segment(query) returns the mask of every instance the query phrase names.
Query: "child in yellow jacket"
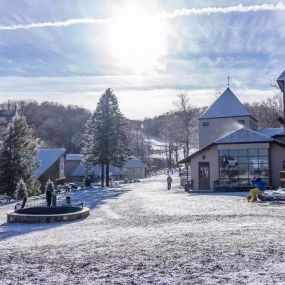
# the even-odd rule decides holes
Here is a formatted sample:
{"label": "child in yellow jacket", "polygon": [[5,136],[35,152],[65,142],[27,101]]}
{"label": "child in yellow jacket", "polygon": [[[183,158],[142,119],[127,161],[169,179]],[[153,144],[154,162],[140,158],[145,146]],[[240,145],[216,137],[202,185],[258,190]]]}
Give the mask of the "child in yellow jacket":
{"label": "child in yellow jacket", "polygon": [[247,197],[248,202],[256,202],[258,197],[258,194],[262,193],[265,190],[266,186],[264,182],[263,182],[261,178],[256,178],[255,176],[251,182],[251,183],[255,188],[250,190],[250,192],[248,196]]}

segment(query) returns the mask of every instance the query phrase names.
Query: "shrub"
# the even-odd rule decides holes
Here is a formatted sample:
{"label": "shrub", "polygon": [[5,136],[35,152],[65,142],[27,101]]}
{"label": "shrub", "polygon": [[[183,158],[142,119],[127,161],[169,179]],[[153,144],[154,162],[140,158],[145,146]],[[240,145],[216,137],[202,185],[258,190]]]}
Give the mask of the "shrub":
{"label": "shrub", "polygon": [[26,183],[27,185],[28,192],[29,196],[35,196],[41,194],[41,184],[37,179],[33,178],[31,179]]}
{"label": "shrub", "polygon": [[48,192],[54,192],[55,189],[54,184],[50,179],[48,179],[45,186],[45,191]]}
{"label": "shrub", "polygon": [[24,181],[22,180],[24,179],[20,179],[20,180],[17,185],[16,188],[15,194],[15,198],[18,200],[21,200],[28,197],[28,193],[26,185]]}

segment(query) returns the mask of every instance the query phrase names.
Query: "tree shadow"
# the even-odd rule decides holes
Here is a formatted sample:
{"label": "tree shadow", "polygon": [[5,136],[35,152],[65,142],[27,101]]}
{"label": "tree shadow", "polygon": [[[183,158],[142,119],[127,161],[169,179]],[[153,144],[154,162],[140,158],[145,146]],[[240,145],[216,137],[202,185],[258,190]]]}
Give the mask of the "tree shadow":
{"label": "tree shadow", "polygon": [[92,209],[96,208],[98,205],[103,204],[108,200],[116,199],[121,195],[129,191],[129,188],[125,187],[111,187],[107,188],[97,187],[89,187],[72,193],[72,197],[73,203],[80,203],[82,202],[84,206],[89,208]]}
{"label": "tree shadow", "polygon": [[244,191],[242,192],[200,192],[202,193],[196,192],[189,192],[191,195],[196,196],[223,196],[236,197],[240,197],[244,198],[244,197],[248,196],[249,192],[250,191]]}
{"label": "tree shadow", "polygon": [[[93,210],[97,207],[103,204],[110,200],[114,199],[118,199],[119,196],[131,190],[125,187],[108,188],[94,187],[89,187],[72,193],[71,196],[72,200],[72,204],[83,203],[83,206],[91,209],[89,210]],[[6,223],[0,224],[0,241],[11,238],[15,236],[27,234],[33,232],[46,230],[57,227],[61,227],[68,224],[77,223],[83,221],[81,220],[72,221],[68,222],[62,222],[43,224],[45,223],[35,223],[31,224],[25,223]]]}
{"label": "tree shadow", "polygon": [[[190,195],[193,196],[207,196],[220,197],[218,196],[227,197],[239,197],[244,199],[245,198],[249,195],[249,191],[244,191],[242,192],[203,192],[205,193],[190,192]],[[264,201],[258,200],[256,203],[261,206],[266,207],[271,206],[276,207],[285,206],[285,202],[284,200],[280,200]]]}
{"label": "tree shadow", "polygon": [[269,205],[275,207],[285,206],[285,201],[283,200],[274,200],[270,201],[258,201],[258,205],[259,203],[261,206],[265,206],[264,207]]}

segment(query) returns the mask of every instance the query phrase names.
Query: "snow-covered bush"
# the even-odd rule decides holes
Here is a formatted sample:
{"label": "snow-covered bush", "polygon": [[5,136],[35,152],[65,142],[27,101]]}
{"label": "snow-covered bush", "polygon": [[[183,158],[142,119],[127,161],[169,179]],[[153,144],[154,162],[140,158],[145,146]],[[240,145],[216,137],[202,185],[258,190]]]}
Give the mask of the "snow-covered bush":
{"label": "snow-covered bush", "polygon": [[34,178],[32,178],[28,180],[26,184],[28,189],[29,196],[35,196],[41,194],[41,183],[36,179]]}
{"label": "snow-covered bush", "polygon": [[54,192],[55,188],[54,183],[49,179],[48,179],[45,186],[45,190],[46,192],[50,192],[50,193]]}
{"label": "snow-covered bush", "polygon": [[16,199],[19,200],[21,200],[28,197],[28,193],[26,185],[24,181],[22,180],[24,179],[20,179],[20,180],[17,185],[16,187],[15,194],[14,194]]}

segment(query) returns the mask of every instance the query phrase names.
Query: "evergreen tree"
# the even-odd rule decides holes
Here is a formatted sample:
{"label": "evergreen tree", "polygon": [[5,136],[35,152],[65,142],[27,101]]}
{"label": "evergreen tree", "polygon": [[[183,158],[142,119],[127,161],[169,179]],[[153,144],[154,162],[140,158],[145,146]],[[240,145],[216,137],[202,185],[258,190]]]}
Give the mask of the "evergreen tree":
{"label": "evergreen tree", "polygon": [[[32,130],[28,125],[24,117],[20,116],[15,116],[7,127],[6,132],[0,151],[0,192],[10,195],[15,191],[17,185],[21,178],[23,179],[27,186],[29,194],[32,194],[30,192],[29,185],[36,187],[35,179],[33,175],[34,170],[38,167],[36,142],[34,142]],[[33,195],[35,192],[34,188],[33,190]]]}
{"label": "evergreen tree", "polygon": [[98,102],[96,109],[87,123],[84,138],[82,152],[87,162],[101,165],[101,185],[104,186],[104,170],[106,165],[106,186],[109,186],[109,168],[110,164],[118,166],[122,166],[122,165],[126,159],[128,150],[126,126],[125,118],[120,111],[117,99],[111,89],[107,89]]}

